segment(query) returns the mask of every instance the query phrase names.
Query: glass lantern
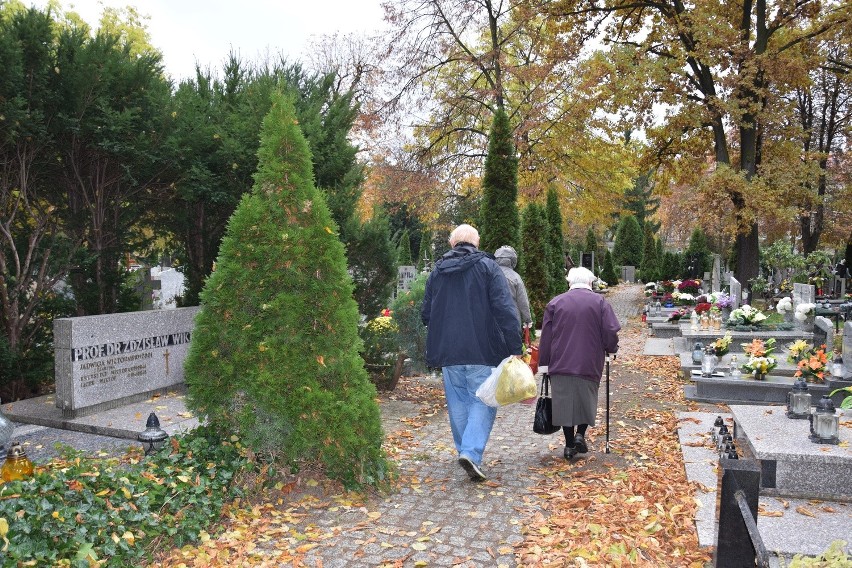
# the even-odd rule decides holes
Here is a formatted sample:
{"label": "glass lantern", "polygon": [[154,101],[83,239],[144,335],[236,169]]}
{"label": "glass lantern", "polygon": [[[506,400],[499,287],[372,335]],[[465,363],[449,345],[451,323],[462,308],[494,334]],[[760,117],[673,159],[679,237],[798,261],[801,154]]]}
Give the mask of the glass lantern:
{"label": "glass lantern", "polygon": [[662,306],[660,300],[657,300],[655,304],[655,315],[657,316],[661,316],[662,314]]}
{"label": "glass lantern", "polygon": [[709,329],[709,317],[706,311],[701,315],[700,320],[700,330],[705,331]]}
{"label": "glass lantern", "polygon": [[714,372],[717,360],[713,346],[707,346],[703,353],[701,361],[701,374],[705,377],[710,377]]}
{"label": "glass lantern", "polygon": [[809,416],[811,434],[810,439],[813,443],[828,444],[839,444],[839,417],[836,413],[834,404],[830,397],[826,394],[818,402],[813,411]]}
{"label": "glass lantern", "polygon": [[741,371],[739,367],[738,360],[738,356],[735,354],[731,354],[730,361],[730,374],[732,378],[737,378],[741,377]]}
{"label": "glass lantern", "polygon": [[711,438],[714,443],[716,443],[718,436],[719,431],[724,424],[724,422],[721,416],[717,416],[714,422],[713,426],[711,430]]}
{"label": "glass lantern", "polygon": [[7,454],[6,460],[0,470],[0,477],[6,482],[25,479],[32,476],[34,471],[34,467],[32,463],[28,458],[25,451],[19,442],[14,442],[11,446]]}
{"label": "glass lantern", "polygon": [[703,353],[704,347],[702,342],[695,342],[692,353],[692,360],[693,364],[698,365],[702,364],[703,357]]}
{"label": "glass lantern", "polygon": [[807,384],[803,378],[799,376],[794,383],[791,391],[787,393],[787,417],[793,419],[806,419],[810,416],[811,394],[809,393]]}
{"label": "glass lantern", "polygon": [[842,357],[839,353],[834,359],[832,365],[831,373],[835,378],[842,379],[843,377],[843,361]]}

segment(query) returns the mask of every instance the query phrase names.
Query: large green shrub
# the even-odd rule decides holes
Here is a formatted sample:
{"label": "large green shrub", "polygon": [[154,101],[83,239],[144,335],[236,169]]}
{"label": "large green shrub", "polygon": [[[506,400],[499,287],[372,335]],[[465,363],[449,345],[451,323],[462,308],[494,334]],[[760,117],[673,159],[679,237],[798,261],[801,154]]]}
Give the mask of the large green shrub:
{"label": "large green shrub", "polygon": [[397,325],[397,344],[400,350],[409,358],[412,372],[425,372],[427,368],[425,357],[425,352],[427,329],[422,323],[421,311],[425,290],[425,285],[428,275],[425,271],[416,277],[411,283],[408,291],[400,292],[392,305],[393,318]]}
{"label": "large green shrub", "polygon": [[262,127],[259,163],[252,192],[244,196],[230,221],[215,268],[201,294],[202,304],[185,367],[188,407],[220,433],[236,432],[253,451],[296,468],[303,462],[322,463],[328,475],[350,485],[378,482],[384,477],[387,465],[381,448],[382,434],[375,387],[369,382],[359,353],[358,312],[342,246],[324,200],[313,184],[310,153],[297,123],[290,100],[277,94]]}
{"label": "large green shrub", "polygon": [[603,266],[601,273],[600,278],[605,281],[608,285],[613,286],[618,284],[619,280],[615,270],[613,256],[611,252],[608,249],[605,254]]}
{"label": "large green shrub", "polygon": [[644,246],[640,276],[643,281],[648,282],[656,281],[659,277],[660,269],[660,260],[657,255],[657,248],[656,241],[649,225],[646,225],[644,232]]}

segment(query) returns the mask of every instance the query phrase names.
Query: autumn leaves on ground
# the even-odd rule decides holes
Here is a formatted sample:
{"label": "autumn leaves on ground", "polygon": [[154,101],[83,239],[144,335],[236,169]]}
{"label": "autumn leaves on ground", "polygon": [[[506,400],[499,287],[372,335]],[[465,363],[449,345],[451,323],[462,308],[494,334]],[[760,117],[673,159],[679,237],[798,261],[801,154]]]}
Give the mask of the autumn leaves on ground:
{"label": "autumn leaves on ground", "polygon": [[[518,566],[706,566],[712,552],[699,549],[694,524],[696,488],[687,481],[677,437],[677,412],[691,408],[683,399],[678,362],[674,357],[641,356],[646,332],[638,318],[629,320],[621,333],[621,353],[612,365],[611,454],[604,453],[604,408],[601,404],[598,427],[589,432],[593,450],[587,457],[569,463],[556,458],[530,472],[530,481],[521,523],[523,540],[513,547]],[[201,535],[202,544],[172,551],[157,562],[170,566],[322,566],[322,560],[305,560],[306,553],[330,538],[371,525],[379,514],[370,503],[379,496],[351,494],[309,472],[303,472],[286,482],[278,482],[272,489],[229,507],[219,535]],[[419,414],[401,419],[405,426],[387,435],[385,449],[396,460],[430,442],[419,436],[428,420],[446,420],[442,391],[433,385],[425,386],[415,378],[404,378],[395,392],[382,394],[380,404],[400,398],[418,402]],[[346,509],[354,520],[351,525],[327,527],[316,524],[317,514],[328,508]],[[430,540],[429,525],[408,534],[412,551],[422,550]],[[401,475],[390,494],[407,485],[420,492],[429,490],[430,484]],[[424,562],[406,562],[408,556],[390,561],[385,566],[427,566]],[[561,433],[550,441],[561,455]],[[470,566],[462,557],[458,565]],[[382,533],[373,538],[382,543]]]}

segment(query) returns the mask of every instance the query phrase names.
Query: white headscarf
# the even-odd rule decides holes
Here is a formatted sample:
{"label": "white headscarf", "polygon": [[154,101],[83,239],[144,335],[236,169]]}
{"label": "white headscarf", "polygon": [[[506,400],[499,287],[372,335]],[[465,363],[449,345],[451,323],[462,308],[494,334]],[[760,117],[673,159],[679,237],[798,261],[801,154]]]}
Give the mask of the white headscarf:
{"label": "white headscarf", "polygon": [[574,267],[569,270],[567,279],[568,278],[570,289],[583,288],[591,290],[592,288],[591,284],[596,280],[596,276],[588,269],[584,267]]}

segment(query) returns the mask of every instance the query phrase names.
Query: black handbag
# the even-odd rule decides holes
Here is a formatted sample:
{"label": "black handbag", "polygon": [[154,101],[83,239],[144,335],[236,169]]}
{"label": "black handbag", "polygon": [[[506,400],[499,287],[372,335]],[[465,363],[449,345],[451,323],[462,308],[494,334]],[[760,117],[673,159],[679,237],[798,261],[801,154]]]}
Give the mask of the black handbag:
{"label": "black handbag", "polygon": [[557,426],[552,423],[552,398],[550,397],[549,388],[550,378],[548,374],[544,374],[542,378],[541,387],[541,392],[537,401],[533,426],[533,431],[538,434],[547,435],[555,433],[561,429],[561,426]]}

